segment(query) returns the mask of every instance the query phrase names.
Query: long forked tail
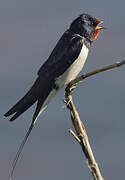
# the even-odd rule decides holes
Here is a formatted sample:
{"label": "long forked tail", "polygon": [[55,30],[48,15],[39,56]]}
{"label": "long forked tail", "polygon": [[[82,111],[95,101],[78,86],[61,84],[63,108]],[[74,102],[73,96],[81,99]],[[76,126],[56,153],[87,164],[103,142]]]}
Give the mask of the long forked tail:
{"label": "long forked tail", "polygon": [[[11,180],[17,163],[22,151],[25,144],[31,132],[38,117],[43,111],[47,106],[51,99],[55,96],[56,92],[54,89],[52,92],[54,93],[51,93],[52,87],[51,84],[45,83],[40,83],[40,79],[37,79],[33,86],[25,96],[14,106],[5,114],[5,116],[9,116],[13,114],[14,114],[12,118],[9,120],[11,121],[15,120],[18,116],[28,109],[31,105],[37,101],[37,106],[35,112],[33,116],[32,122],[21,144],[17,152],[13,162],[12,164],[12,168],[10,174],[10,178]],[[44,89],[43,87],[40,87],[44,85]],[[40,94],[42,94],[41,98],[40,95]]]}
{"label": "long forked tail", "polygon": [[12,168],[10,172],[10,180],[12,180],[13,174],[17,163],[22,151],[25,144],[32,130],[37,119],[39,115],[39,113],[41,109],[42,104],[38,101],[36,109],[33,117],[32,122],[23,140],[20,146],[19,147],[19,148],[14,159],[12,163]]}

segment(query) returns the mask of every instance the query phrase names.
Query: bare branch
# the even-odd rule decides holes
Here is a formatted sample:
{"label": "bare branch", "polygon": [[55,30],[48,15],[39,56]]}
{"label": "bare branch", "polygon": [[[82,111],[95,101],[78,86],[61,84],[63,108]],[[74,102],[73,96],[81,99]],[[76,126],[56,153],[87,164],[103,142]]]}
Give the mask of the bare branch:
{"label": "bare branch", "polygon": [[66,88],[67,88],[68,91],[68,88],[72,88],[70,87],[76,84],[81,81],[82,81],[87,78],[91,76],[105,71],[113,69],[119,67],[123,65],[125,65],[125,60],[122,61],[117,61],[116,63],[106,66],[103,67],[95,70],[91,72],[87,73],[84,74],[77,78],[73,80],[68,84]]}
{"label": "bare branch", "polygon": [[94,158],[94,156],[91,149],[88,139],[88,137],[83,124],[76,109],[74,104],[73,103],[72,97],[69,93],[68,91],[68,93],[66,92],[65,96],[67,104],[68,109],[70,109],[70,111],[71,119],[75,129],[77,135],[75,135],[74,131],[72,134],[70,130],[70,132],[73,136],[79,143],[80,144],[85,155],[87,160],[88,167],[90,170],[93,176],[94,180],[103,180],[103,179],[101,175],[99,168]]}
{"label": "bare branch", "polygon": [[93,176],[94,180],[104,180],[99,169],[98,165],[95,160],[92,150],[90,146],[87,134],[84,126],[81,120],[80,119],[79,115],[74,104],[72,99],[72,95],[71,95],[74,89],[73,86],[77,83],[84,80],[86,78],[99,73],[102,72],[115,68],[120,66],[125,65],[125,59],[124,61],[118,62],[114,63],[116,64],[109,65],[99,69],[93,71],[85,74],[71,81],[67,86],[65,90],[65,98],[67,107],[70,111],[70,114],[71,118],[76,134],[71,130],[70,131],[70,132],[77,141],[78,141],[82,148],[84,154],[87,160],[88,167],[90,170]]}

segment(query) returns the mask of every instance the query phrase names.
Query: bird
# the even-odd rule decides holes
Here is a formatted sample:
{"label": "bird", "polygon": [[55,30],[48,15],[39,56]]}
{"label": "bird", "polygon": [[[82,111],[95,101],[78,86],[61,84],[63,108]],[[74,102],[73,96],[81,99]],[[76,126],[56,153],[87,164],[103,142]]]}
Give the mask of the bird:
{"label": "bird", "polygon": [[99,26],[103,21],[102,21],[95,17],[90,15],[87,13],[83,13],[78,16],[75,20],[73,20],[69,27],[63,34],[50,55],[40,68],[37,74],[36,80],[31,88],[22,99],[18,101],[15,105],[4,114],[5,117],[12,116],[10,119],[11,122],[16,119],[29,108],[35,103],[37,103],[35,111],[29,128],[19,148],[12,164],[12,169],[10,175],[11,178],[23,148],[34,126],[36,121],[39,116],[45,109],[49,103],[59,91],[61,89],[67,85],[71,80],[75,79],[82,69],[85,63],[91,46],[93,42],[98,36],[100,32],[105,27]]}

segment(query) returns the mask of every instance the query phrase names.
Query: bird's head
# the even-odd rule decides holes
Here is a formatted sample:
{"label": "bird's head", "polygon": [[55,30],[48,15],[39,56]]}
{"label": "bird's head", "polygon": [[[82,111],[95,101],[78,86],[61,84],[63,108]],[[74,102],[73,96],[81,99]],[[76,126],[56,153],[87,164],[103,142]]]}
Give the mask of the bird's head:
{"label": "bird's head", "polygon": [[95,40],[98,36],[100,31],[102,31],[100,30],[105,28],[98,25],[100,24],[104,21],[101,21],[95,17],[92,17],[92,16],[85,13],[83,14],[81,14],[78,18],[74,20],[70,26],[70,29],[73,33],[78,34],[90,40],[91,41]]}

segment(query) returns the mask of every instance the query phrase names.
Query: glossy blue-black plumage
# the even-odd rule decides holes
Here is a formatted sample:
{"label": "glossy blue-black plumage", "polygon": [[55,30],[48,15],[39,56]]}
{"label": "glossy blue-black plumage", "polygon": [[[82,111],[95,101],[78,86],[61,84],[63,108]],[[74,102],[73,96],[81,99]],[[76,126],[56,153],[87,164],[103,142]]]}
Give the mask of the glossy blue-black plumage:
{"label": "glossy blue-black plumage", "polygon": [[[43,106],[41,105],[45,102],[44,101],[50,92],[54,87],[56,78],[57,78],[63,74],[77,58],[81,50],[83,43],[84,42],[82,37],[81,36],[77,36],[73,34],[69,31],[66,31],[63,35],[62,37],[55,47],[47,61],[43,64],[38,72],[38,77],[36,81],[32,87],[26,95],[14,106],[4,115],[7,116],[11,116],[9,115],[13,114],[15,115],[9,120],[12,121],[16,119],[16,118],[26,110],[34,103],[37,101],[39,101],[39,106]],[[33,119],[34,121],[37,115],[36,116],[35,115]]]}
{"label": "glossy blue-black plumage", "polygon": [[[28,92],[22,99],[18,102],[6,113],[5,114],[6,117],[11,115],[14,114],[12,118],[9,120],[11,121],[15,120],[18,116],[28,109],[31,105],[38,101],[39,106],[43,106],[42,105],[50,92],[54,87],[55,85],[55,79],[62,75],[70,66],[77,58],[80,53],[83,43],[87,45],[89,48],[92,42],[90,34],[94,31],[94,29],[97,24],[95,24],[94,19],[93,17],[89,15],[84,13],[74,20],[70,26],[70,28],[64,33],[47,60],[41,67],[38,72],[38,77],[31,89]],[[37,116],[38,112],[36,109],[37,113],[33,118],[33,122]]]}
{"label": "glossy blue-black plumage", "polygon": [[70,26],[70,28],[64,33],[52,52],[47,60],[41,67],[38,72],[38,76],[35,82],[31,88],[23,98],[18,102],[6,113],[5,114],[6,117],[12,115],[13,115],[9,121],[13,121],[24,112],[37,101],[37,105],[30,127],[27,132],[21,144],[12,165],[11,178],[14,170],[19,157],[25,143],[28,137],[31,132],[34,125],[34,123],[39,113],[44,102],[53,89],[57,90],[58,87],[56,87],[55,82],[58,77],[64,74],[67,69],[73,64],[79,55],[81,51],[83,44],[83,43],[89,48],[93,40],[91,38],[91,33],[93,32],[96,25],[93,17],[87,14],[83,14],[78,17],[78,18],[74,20]]}

